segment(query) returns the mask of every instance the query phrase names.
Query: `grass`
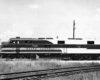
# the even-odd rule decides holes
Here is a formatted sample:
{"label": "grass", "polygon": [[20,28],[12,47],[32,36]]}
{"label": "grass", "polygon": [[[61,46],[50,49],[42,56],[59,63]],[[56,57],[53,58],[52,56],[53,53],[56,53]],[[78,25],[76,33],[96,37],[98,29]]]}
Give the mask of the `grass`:
{"label": "grass", "polygon": [[[22,59],[16,60],[16,59],[12,61],[6,61],[1,59],[0,62],[0,74],[5,73],[20,72],[24,71],[39,70],[48,69],[61,68],[76,67],[86,66],[95,65],[100,63],[99,61],[69,61],[55,60],[54,59],[50,60],[45,60],[41,59],[32,61],[30,60],[25,59],[23,60],[24,59],[20,60]],[[46,79],[42,79],[44,80],[100,80],[100,72],[92,72],[88,73],[85,73],[77,74],[66,77],[67,76],[63,77],[65,76],[61,77],[58,77]],[[89,77],[90,76],[92,77]],[[95,76],[95,79],[94,78]]]}
{"label": "grass", "polygon": [[54,59],[50,60],[45,60],[41,59],[33,61],[25,59],[23,60],[17,60],[9,61],[1,60],[0,63],[0,73],[4,73],[19,72],[23,71],[38,70],[48,69],[61,68],[75,67],[84,66],[88,66],[92,65],[99,64],[99,62],[90,62],[84,61],[80,62],[82,61],[78,62],[76,61],[72,62],[74,61],[69,61],[55,60]]}

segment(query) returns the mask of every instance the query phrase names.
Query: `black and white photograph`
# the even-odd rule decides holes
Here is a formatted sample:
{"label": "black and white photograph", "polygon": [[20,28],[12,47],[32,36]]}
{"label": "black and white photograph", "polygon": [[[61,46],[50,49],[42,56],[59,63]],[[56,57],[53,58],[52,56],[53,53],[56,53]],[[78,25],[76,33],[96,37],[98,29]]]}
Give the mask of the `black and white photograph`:
{"label": "black and white photograph", "polygon": [[0,80],[100,80],[100,0],[0,0]]}

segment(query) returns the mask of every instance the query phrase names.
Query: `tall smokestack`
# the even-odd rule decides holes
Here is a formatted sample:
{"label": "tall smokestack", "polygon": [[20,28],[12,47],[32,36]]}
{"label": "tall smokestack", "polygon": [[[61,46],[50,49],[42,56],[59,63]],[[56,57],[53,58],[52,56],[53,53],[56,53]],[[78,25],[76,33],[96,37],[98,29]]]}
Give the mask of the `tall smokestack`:
{"label": "tall smokestack", "polygon": [[75,39],[75,20],[73,20],[73,39]]}

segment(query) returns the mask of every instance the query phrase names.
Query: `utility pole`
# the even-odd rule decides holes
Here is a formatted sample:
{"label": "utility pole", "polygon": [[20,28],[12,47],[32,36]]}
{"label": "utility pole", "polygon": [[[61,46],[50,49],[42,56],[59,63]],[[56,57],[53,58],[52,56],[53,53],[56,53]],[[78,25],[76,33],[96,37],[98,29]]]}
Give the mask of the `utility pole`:
{"label": "utility pole", "polygon": [[73,39],[75,39],[75,20],[73,20]]}
{"label": "utility pole", "polygon": [[76,40],[82,40],[82,38],[75,38],[75,28],[76,30],[75,26],[76,22],[75,24],[75,20],[73,20],[73,38],[69,38],[67,39]]}

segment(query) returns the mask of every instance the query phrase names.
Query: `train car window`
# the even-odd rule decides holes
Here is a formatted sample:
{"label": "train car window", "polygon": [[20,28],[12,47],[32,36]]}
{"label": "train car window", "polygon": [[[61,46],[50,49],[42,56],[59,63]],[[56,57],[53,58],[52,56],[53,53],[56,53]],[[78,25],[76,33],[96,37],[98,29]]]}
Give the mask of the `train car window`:
{"label": "train car window", "polygon": [[19,41],[19,44],[24,44],[24,41]]}
{"label": "train car window", "polygon": [[17,41],[15,41],[15,44],[17,44]]}
{"label": "train car window", "polygon": [[23,42],[24,41],[19,41],[19,44],[22,44]]}
{"label": "train car window", "polygon": [[15,44],[15,42],[14,41],[10,41],[11,44]]}
{"label": "train car window", "polygon": [[30,44],[30,41],[27,41],[28,44]]}
{"label": "train car window", "polygon": [[13,41],[13,44],[15,44],[15,41]]}
{"label": "train car window", "polygon": [[17,41],[17,44],[19,44],[19,41]]}
{"label": "train car window", "polygon": [[10,41],[10,43],[13,43],[13,41]]}

